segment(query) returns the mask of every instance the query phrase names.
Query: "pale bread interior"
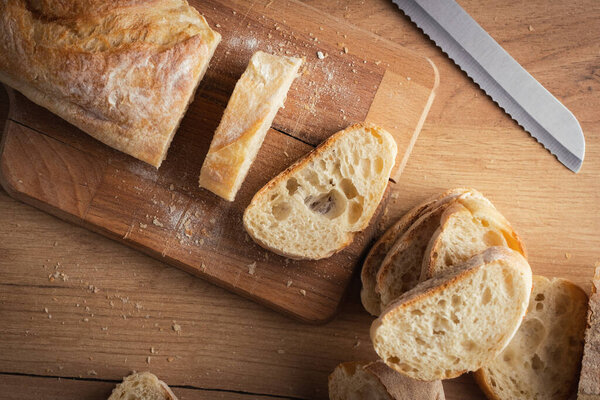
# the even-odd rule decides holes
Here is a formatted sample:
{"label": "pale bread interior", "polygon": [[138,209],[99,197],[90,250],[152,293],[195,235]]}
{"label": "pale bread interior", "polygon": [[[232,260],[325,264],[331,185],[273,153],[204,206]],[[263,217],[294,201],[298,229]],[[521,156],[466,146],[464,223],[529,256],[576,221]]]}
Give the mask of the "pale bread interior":
{"label": "pale bread interior", "polygon": [[319,259],[328,257],[350,244],[355,233],[367,227],[383,196],[396,157],[397,147],[393,137],[386,131],[372,124],[357,124],[335,134],[307,156],[277,176],[255,195],[244,214],[244,226],[249,235],[259,244],[277,253],[291,258],[308,259]]}
{"label": "pale bread interior", "polygon": [[568,399],[575,388],[583,349],[583,337],[586,324],[587,298],[585,292],[571,282],[559,278],[550,279],[540,276],[533,276],[533,290],[527,313],[519,329],[505,350],[493,361],[477,372],[477,379],[483,390],[493,398],[501,400],[520,399],[532,400],[553,399]]}
{"label": "pale bread interior", "polygon": [[391,304],[371,326],[371,337],[375,350],[388,366],[410,377],[421,380],[451,379],[468,371],[474,371],[489,363],[501,352],[511,339],[519,326],[528,306],[531,289],[531,271],[527,261],[519,254],[504,247],[493,247],[474,257],[462,266],[418,285]]}
{"label": "pale bread interior", "polygon": [[367,363],[351,362],[348,362],[338,365],[329,377],[329,396],[330,400],[393,400],[393,398],[389,395],[385,386],[372,374],[362,369]]}
{"label": "pale bread interior", "polygon": [[134,373],[124,378],[123,382],[116,386],[108,400],[177,400],[177,398],[168,387],[165,383],[160,380],[153,374],[149,372],[142,372],[140,373]]}

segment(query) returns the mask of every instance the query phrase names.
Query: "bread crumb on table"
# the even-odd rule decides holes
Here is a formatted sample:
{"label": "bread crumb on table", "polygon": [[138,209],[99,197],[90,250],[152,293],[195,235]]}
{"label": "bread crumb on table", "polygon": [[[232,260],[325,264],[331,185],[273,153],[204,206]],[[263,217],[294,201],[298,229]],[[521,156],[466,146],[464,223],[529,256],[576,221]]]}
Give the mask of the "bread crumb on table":
{"label": "bread crumb on table", "polygon": [[248,264],[248,274],[253,275],[255,274],[256,266],[256,262],[252,262],[251,264]]}
{"label": "bread crumb on table", "polygon": [[285,354],[285,350],[281,349],[278,349],[277,352],[279,354]]}
{"label": "bread crumb on table", "polygon": [[164,227],[164,225],[155,217],[152,222],[155,226],[162,227]]}
{"label": "bread crumb on table", "polygon": [[565,254],[565,258],[568,259],[572,258],[571,257],[571,253],[567,252]]}
{"label": "bread crumb on table", "polygon": [[293,281],[292,280],[288,280],[286,284],[287,287],[290,287],[293,283]]}
{"label": "bread crumb on table", "polygon": [[300,289],[299,292],[304,296],[306,296],[306,290],[302,289]]}
{"label": "bread crumb on table", "polygon": [[182,333],[181,332],[181,326],[173,321],[172,329],[178,334]]}

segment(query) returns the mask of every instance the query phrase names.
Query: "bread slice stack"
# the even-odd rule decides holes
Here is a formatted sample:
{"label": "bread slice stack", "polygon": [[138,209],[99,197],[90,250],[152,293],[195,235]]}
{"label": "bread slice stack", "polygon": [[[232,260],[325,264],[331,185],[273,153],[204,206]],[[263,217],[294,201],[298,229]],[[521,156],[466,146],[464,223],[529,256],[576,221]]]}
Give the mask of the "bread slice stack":
{"label": "bread slice stack", "polygon": [[373,247],[365,259],[361,276],[363,286],[361,297],[364,306],[372,315],[378,315],[388,304],[423,280],[429,279],[439,272],[466,261],[471,257],[492,246],[506,246],[526,256],[524,245],[509,223],[487,198],[474,189],[458,188],[449,190],[419,205],[410,211],[387,231]]}
{"label": "bread slice stack", "polygon": [[161,381],[153,374],[149,372],[142,372],[140,373],[134,373],[124,378],[123,382],[117,385],[111,394],[108,400],[177,400],[177,398],[165,382]]}
{"label": "bread slice stack", "polygon": [[262,246],[278,254],[295,259],[321,259],[330,256],[350,244],[355,234],[367,227],[384,194],[397,152],[397,145],[390,133],[373,124],[361,122],[333,135],[314,150],[274,178],[255,194],[243,216],[244,227],[253,240]]}
{"label": "bread slice stack", "polygon": [[528,307],[532,284],[531,268],[523,256],[513,250],[503,247],[492,247],[452,270],[419,284],[394,301],[371,326],[371,338],[375,350],[388,366],[412,378],[427,381],[454,378],[468,371],[474,371],[490,363],[508,344],[519,327]]}
{"label": "bread slice stack", "polygon": [[398,373],[387,366],[381,360],[369,363],[359,362],[348,362],[338,365],[329,377],[329,400],[413,400],[417,399],[430,400],[445,400],[445,395],[440,381],[428,382],[419,381],[409,378]]}

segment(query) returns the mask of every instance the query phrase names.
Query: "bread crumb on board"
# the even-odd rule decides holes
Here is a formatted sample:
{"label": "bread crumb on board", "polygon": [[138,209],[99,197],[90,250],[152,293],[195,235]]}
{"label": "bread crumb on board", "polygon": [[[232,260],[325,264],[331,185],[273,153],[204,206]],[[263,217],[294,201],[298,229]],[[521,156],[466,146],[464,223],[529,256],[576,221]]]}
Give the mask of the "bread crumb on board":
{"label": "bread crumb on board", "polygon": [[256,268],[256,262],[252,262],[251,264],[248,264],[248,274],[253,275],[255,274]]}
{"label": "bread crumb on board", "polygon": [[152,223],[156,226],[160,227],[164,227],[164,223],[163,225],[156,217],[154,217]]}
{"label": "bread crumb on board", "polygon": [[292,280],[288,280],[286,284],[287,285],[285,286],[289,288],[293,283],[293,281]]}
{"label": "bread crumb on board", "polygon": [[306,290],[302,289],[299,290],[299,291],[302,296],[306,296]]}
{"label": "bread crumb on board", "polygon": [[174,321],[173,322],[172,327],[173,331],[175,331],[178,335],[181,334],[182,329],[181,326]]}

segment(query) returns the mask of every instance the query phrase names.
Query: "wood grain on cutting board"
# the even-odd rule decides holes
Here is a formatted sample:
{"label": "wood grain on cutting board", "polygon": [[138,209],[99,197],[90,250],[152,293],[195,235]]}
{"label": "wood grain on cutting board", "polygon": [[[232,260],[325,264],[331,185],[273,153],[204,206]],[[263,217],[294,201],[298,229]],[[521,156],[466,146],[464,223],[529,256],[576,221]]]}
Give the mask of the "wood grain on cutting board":
{"label": "wood grain on cutting board", "polygon": [[[20,399],[39,399],[38,386],[49,399],[76,398],[69,378],[77,378],[77,388],[90,399],[105,399],[110,385],[133,369],[153,371],[170,384],[192,391],[211,390],[212,398],[256,398],[268,394],[276,398],[325,399],[327,376],[340,361],[374,359],[367,332],[372,319],[360,306],[358,282],[354,281],[337,317],[325,326],[308,326],[294,321],[112,241],[17,202],[0,190],[0,296],[0,387],[16,391]],[[526,241],[534,272],[569,278],[589,291],[594,262],[600,261],[600,201],[600,99],[598,21],[600,14],[595,0],[565,2],[503,0],[491,3],[479,0],[459,0],[460,4],[579,118],[586,136],[587,152],[581,174],[571,174],[503,113],[390,3],[384,0],[308,1],[324,14],[329,13],[432,58],[440,70],[440,84],[434,104],[390,202],[387,222],[433,193],[449,187],[469,185],[482,190],[509,219]],[[444,382],[447,400],[468,400],[485,398],[469,375]],[[68,281],[49,282],[48,275],[58,272],[68,275]],[[0,109],[7,109],[7,99],[0,89]],[[6,373],[25,374],[17,380],[4,378]],[[203,398],[180,391],[183,399]],[[173,321],[182,326],[179,336],[172,328]],[[96,294],[88,287],[93,284],[100,291]],[[42,308],[49,308],[50,320]]]}
{"label": "wood grain on cutting board", "polygon": [[[330,135],[352,123],[366,120],[380,124],[391,132],[398,142],[399,154],[393,178],[398,179],[431,105],[438,82],[436,67],[426,59],[391,43],[378,43],[379,52],[373,51],[378,39],[337,20],[322,16],[317,19],[315,10],[295,1],[283,2],[274,8],[266,1],[252,3],[208,1],[193,3],[222,35],[223,39],[174,139],[165,162],[159,170],[104,146],[43,108],[31,103],[22,95],[9,89],[11,105],[0,157],[0,181],[10,195],[43,210],[127,244],[168,263],[289,315],[308,322],[323,322],[331,318],[337,309],[351,277],[372,238],[381,211],[386,203],[386,196],[369,229],[358,235],[350,246],[328,259],[316,261],[293,261],[276,255],[255,245],[242,228],[242,214],[252,197],[265,183]],[[253,53],[258,50],[306,58],[301,74],[289,92],[285,108],[280,111],[235,201],[230,203],[197,186],[197,179],[201,165],[230,94]]]}

